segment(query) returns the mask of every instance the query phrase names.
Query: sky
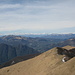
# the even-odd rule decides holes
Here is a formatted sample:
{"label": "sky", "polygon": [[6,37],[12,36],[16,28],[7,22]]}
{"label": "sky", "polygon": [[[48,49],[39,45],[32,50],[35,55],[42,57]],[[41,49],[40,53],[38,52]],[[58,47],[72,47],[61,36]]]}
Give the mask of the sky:
{"label": "sky", "polygon": [[75,31],[75,0],[0,0],[0,34],[19,33],[74,33]]}

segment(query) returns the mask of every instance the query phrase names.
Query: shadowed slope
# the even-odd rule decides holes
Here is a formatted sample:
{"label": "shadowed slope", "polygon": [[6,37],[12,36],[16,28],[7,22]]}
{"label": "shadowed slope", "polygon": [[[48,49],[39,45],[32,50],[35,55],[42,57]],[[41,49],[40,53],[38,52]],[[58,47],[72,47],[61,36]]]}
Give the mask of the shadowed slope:
{"label": "shadowed slope", "polygon": [[40,55],[40,53],[36,54],[32,54],[30,55],[20,56],[16,57],[9,61],[1,65],[0,64],[0,68],[1,68],[13,65],[20,62],[33,58],[36,56]]}
{"label": "shadowed slope", "polygon": [[18,56],[22,56],[34,54],[38,54],[39,52],[30,47],[29,47],[25,45],[21,45],[21,44],[15,47],[14,47],[10,45],[5,44],[1,43],[3,44],[0,44],[0,64],[2,64]]}

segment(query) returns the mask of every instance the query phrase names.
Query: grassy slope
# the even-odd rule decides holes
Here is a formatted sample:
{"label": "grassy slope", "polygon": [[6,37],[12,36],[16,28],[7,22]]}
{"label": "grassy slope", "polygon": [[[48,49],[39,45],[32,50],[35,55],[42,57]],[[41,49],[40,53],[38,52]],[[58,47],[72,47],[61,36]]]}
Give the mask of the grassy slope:
{"label": "grassy slope", "polygon": [[67,49],[67,50],[75,48],[75,47],[67,45],[68,46],[61,47],[66,49]]}
{"label": "grassy slope", "polygon": [[16,64],[9,67],[8,67],[1,69],[0,70],[0,75],[73,75],[71,74],[75,75],[75,71],[74,73],[75,68],[74,63],[75,65],[75,58],[74,58],[69,61],[65,63],[64,64],[61,60],[63,57],[63,55],[58,55],[57,52],[57,48],[54,48],[50,50],[34,58],[21,62]]}
{"label": "grassy slope", "polygon": [[75,75],[75,57],[70,60],[61,65],[54,69],[50,72],[49,71],[48,75]]}

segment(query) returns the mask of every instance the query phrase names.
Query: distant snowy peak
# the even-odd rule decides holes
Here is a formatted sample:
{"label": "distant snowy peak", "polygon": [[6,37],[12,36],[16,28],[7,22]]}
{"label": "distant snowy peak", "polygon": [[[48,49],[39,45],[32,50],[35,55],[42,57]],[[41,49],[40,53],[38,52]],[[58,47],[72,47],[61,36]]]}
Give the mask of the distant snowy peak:
{"label": "distant snowy peak", "polygon": [[22,39],[24,37],[30,37],[34,38],[37,37],[48,38],[52,38],[63,39],[61,38],[66,39],[75,38],[75,34],[73,33],[64,33],[60,34],[54,33],[21,33],[23,34],[20,33],[18,34],[14,34],[10,35],[12,34],[8,35],[0,35],[1,36],[10,37],[14,37],[15,35],[16,39]]}
{"label": "distant snowy peak", "polygon": [[70,35],[75,34],[75,33],[14,33],[10,34],[11,33],[7,34],[0,34],[1,35]]}

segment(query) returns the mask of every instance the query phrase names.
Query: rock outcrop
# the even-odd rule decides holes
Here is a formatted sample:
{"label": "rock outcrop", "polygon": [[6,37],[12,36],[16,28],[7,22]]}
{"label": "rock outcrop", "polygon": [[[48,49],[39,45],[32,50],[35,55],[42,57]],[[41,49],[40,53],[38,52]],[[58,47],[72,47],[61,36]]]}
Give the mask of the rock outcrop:
{"label": "rock outcrop", "polygon": [[63,48],[57,47],[58,50],[57,51],[58,54],[61,55],[65,55],[63,59],[61,60],[64,62],[65,62],[69,60],[74,57],[75,57],[75,48],[71,49],[68,50]]}

